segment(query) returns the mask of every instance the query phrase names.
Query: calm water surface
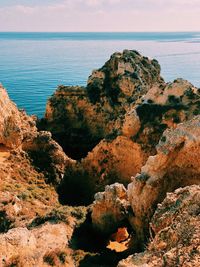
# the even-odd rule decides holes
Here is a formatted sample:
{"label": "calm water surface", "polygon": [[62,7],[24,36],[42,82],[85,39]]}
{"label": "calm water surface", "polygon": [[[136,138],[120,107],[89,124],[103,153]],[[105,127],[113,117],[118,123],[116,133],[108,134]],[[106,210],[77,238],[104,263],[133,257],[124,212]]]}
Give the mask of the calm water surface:
{"label": "calm water surface", "polygon": [[29,114],[37,114],[40,118],[44,114],[46,102],[48,98],[55,90],[58,84],[73,85],[85,85],[88,77],[93,69],[101,67],[113,52],[120,51],[124,49],[135,49],[144,55],[158,60],[161,65],[162,71],[162,75],[166,81],[171,81],[179,77],[187,79],[196,86],[200,88],[200,33],[0,33],[0,81],[7,89],[11,98],[15,101],[20,108],[25,108]]}

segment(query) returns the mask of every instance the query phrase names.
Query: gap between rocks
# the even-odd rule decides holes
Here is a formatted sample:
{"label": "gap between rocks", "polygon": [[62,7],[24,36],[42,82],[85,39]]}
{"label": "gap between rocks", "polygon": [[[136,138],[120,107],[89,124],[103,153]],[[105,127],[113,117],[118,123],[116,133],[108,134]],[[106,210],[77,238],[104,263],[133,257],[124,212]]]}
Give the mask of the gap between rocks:
{"label": "gap between rocks", "polygon": [[[67,156],[75,160],[79,160],[87,156],[88,152],[92,151],[93,148],[99,143],[101,139],[93,140],[90,139],[92,138],[85,137],[84,134],[79,133],[79,134],[72,133],[75,135],[71,138],[64,133],[56,134],[52,133],[52,137],[63,149]],[[80,132],[82,131],[80,130],[79,130]]]}
{"label": "gap between rocks", "polygon": [[140,250],[135,248],[133,252],[131,239],[132,233],[132,228],[128,224],[121,227],[114,233],[108,236],[101,234],[94,229],[92,223],[90,213],[88,213],[87,217],[84,223],[75,229],[70,243],[70,248],[74,250],[74,256],[77,262],[79,260],[79,267],[116,267],[119,261],[127,257],[131,254],[135,252],[139,252]]}

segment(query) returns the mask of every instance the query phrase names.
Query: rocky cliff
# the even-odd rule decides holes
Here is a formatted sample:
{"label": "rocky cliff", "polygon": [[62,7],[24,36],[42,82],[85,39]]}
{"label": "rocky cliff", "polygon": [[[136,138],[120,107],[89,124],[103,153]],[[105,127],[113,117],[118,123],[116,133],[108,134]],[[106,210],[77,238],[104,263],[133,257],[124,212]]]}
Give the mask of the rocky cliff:
{"label": "rocky cliff", "polygon": [[73,164],[73,160],[69,159],[65,154],[62,149],[51,137],[51,132],[39,132],[36,127],[36,118],[27,116],[25,112],[18,110],[16,106],[9,98],[5,90],[2,86],[0,89],[0,266],[48,266],[52,264],[59,266],[75,266],[71,251],[67,245],[77,224],[84,218],[85,214],[84,207],[80,209],[76,208],[64,207],[59,204],[58,197],[55,189],[61,180],[65,169],[68,165]]}
{"label": "rocky cliff", "polygon": [[[65,140],[64,146],[66,151],[72,153],[71,157],[79,158],[86,155],[89,150],[90,150],[103,138],[116,135],[120,132],[125,115],[140,97],[146,93],[154,85],[163,83],[160,73],[160,67],[157,61],[142,57],[138,52],[125,50],[123,53],[116,53],[112,55],[110,59],[101,69],[94,71],[88,79],[87,87],[70,87],[60,86],[53,96],[48,101],[46,112],[46,128],[52,132],[56,140],[63,142],[63,136]],[[77,152],[80,151],[80,156]]]}
{"label": "rocky cliff", "polygon": [[158,205],[150,224],[151,239],[144,253],[138,253],[130,256],[126,259],[119,262],[118,267],[138,267],[147,266],[151,267],[158,266],[158,267],[167,266],[171,267],[174,266],[199,266],[200,260],[199,254],[200,250],[200,231],[199,233],[200,225],[199,214],[200,192],[200,187],[195,185],[178,189],[173,193],[168,193],[164,201]]}
{"label": "rocky cliff", "polygon": [[45,118],[39,121],[33,116],[27,116],[25,111],[19,110],[9,98],[5,89],[0,88],[0,266],[117,266],[121,267],[132,266],[200,266],[199,217],[200,198],[199,194],[200,174],[200,90],[185,80],[179,79],[167,84],[160,75],[160,67],[158,62],[142,56],[136,51],[125,50],[121,53],[114,53],[102,68],[92,72],[85,87],[60,86],[48,101]]}

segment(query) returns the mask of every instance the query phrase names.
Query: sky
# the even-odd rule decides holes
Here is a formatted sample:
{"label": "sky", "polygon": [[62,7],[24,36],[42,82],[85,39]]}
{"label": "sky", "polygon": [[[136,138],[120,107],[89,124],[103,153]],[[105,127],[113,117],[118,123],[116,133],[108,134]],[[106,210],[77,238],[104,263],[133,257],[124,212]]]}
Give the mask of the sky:
{"label": "sky", "polygon": [[0,0],[0,31],[57,31],[61,32],[76,31],[132,31],[130,32],[139,31],[200,31],[200,0]]}

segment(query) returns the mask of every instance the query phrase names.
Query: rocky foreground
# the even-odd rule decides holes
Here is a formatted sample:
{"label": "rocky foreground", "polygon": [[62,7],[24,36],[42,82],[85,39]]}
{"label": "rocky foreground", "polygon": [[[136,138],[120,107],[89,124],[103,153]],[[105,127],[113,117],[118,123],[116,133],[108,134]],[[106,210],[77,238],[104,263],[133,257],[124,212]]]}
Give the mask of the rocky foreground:
{"label": "rocky foreground", "polygon": [[200,266],[200,90],[185,80],[179,79],[167,84],[160,75],[160,67],[158,62],[142,56],[136,51],[125,51],[113,54],[103,67],[91,73],[86,87],[59,86],[53,96],[48,100],[45,118],[38,120],[33,116],[28,116],[23,110],[19,110],[9,98],[5,89],[0,86],[0,267],[14,266],[86,266],[90,267],[111,266],[125,267],[144,266]]}

